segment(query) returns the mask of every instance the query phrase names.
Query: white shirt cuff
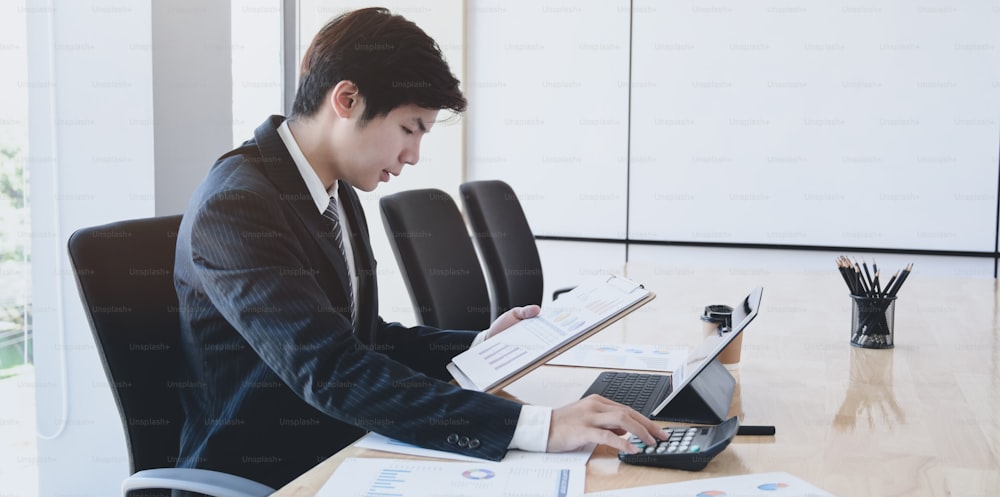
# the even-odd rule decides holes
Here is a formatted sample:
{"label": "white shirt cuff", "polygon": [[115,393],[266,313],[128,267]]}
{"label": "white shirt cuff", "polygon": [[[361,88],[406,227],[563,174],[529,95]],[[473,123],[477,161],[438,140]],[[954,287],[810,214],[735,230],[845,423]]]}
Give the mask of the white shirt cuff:
{"label": "white shirt cuff", "polygon": [[531,452],[545,452],[547,448],[547,443],[551,419],[552,408],[543,406],[523,405],[515,429],[514,434],[509,446],[510,449],[518,449]]}
{"label": "white shirt cuff", "polygon": [[[513,436],[508,448],[534,452],[545,452],[547,448],[547,443],[551,419],[552,408],[548,407],[529,405],[522,405],[521,410]],[[470,347],[478,345],[486,340],[489,330],[485,330],[477,334]]]}

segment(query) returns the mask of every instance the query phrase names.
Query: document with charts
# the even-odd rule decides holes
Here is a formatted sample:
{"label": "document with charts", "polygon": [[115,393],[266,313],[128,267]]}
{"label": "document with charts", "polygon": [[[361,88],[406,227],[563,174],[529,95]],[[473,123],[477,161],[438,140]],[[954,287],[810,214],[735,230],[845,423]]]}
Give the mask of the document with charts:
{"label": "document with charts", "polygon": [[569,466],[537,464],[532,465],[485,462],[450,462],[372,458],[347,458],[317,493],[316,497],[387,497],[392,496],[425,497],[577,497],[583,495],[586,469],[583,464]]}
{"label": "document with charts", "polygon": [[454,357],[448,368],[458,384],[466,389],[482,391],[495,391],[500,389],[653,299],[655,295],[639,284],[622,277],[605,274],[584,283],[544,306],[539,316],[521,321],[506,330]]}
{"label": "document with charts", "polygon": [[593,497],[712,497],[836,497],[806,481],[785,472],[773,472],[691,480],[674,483],[654,485],[586,494]]}

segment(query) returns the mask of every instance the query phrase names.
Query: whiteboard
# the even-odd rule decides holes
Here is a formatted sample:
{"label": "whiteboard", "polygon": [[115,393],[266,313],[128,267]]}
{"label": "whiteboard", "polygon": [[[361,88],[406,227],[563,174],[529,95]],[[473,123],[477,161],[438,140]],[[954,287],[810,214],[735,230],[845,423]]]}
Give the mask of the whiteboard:
{"label": "whiteboard", "polygon": [[633,239],[788,245],[848,246],[940,250],[992,251],[995,243],[1000,125],[1000,17],[996,5],[986,1],[933,4],[896,1],[874,4],[838,1],[806,4],[752,1],[662,2],[638,0],[634,3],[629,237]]}

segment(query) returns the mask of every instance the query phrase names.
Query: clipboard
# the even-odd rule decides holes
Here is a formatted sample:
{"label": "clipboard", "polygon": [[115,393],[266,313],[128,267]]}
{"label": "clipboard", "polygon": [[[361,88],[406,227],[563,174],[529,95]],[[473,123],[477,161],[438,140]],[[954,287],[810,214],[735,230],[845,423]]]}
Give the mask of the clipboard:
{"label": "clipboard", "polygon": [[[466,389],[495,393],[572,347],[592,336],[655,298],[655,294],[640,284],[619,276],[607,274],[579,285],[545,307],[538,317],[522,321],[494,337],[475,346],[456,356],[446,367],[458,384]],[[527,349],[525,358],[518,354],[522,346]],[[537,343],[532,340],[545,335]]]}

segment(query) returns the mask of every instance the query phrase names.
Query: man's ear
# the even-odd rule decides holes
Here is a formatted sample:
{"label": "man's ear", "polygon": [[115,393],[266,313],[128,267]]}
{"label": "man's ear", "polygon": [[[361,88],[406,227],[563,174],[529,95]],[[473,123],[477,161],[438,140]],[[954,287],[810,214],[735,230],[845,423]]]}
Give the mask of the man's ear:
{"label": "man's ear", "polygon": [[342,80],[330,91],[329,102],[335,112],[339,117],[348,118],[355,113],[360,112],[361,106],[361,97],[357,87],[354,83],[348,80]]}

